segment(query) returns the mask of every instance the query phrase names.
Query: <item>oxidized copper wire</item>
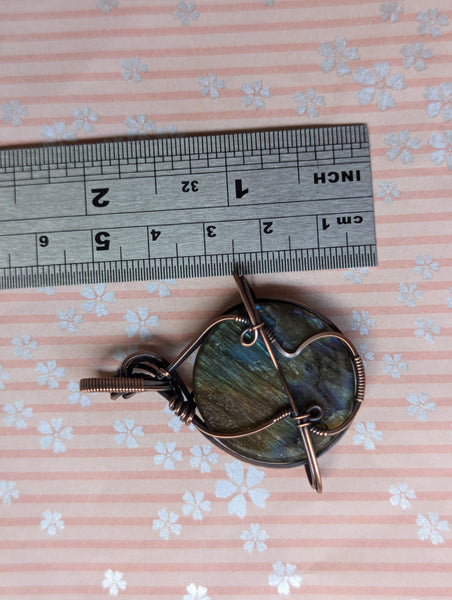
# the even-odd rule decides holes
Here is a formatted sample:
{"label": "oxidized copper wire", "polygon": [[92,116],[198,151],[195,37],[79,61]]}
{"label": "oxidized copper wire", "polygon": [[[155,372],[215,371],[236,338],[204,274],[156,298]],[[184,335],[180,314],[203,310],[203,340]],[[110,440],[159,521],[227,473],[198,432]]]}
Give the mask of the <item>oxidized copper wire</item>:
{"label": "oxidized copper wire", "polygon": [[[310,484],[318,492],[322,492],[322,482],[316,455],[311,438],[311,434],[323,437],[338,435],[350,426],[364,398],[365,379],[363,362],[353,344],[341,332],[325,331],[313,335],[299,345],[294,352],[289,352],[282,347],[275,335],[263,322],[256,307],[250,287],[244,277],[234,273],[234,277],[247,313],[247,317],[235,315],[223,315],[211,321],[198,337],[187,346],[172,363],[161,357],[150,353],[135,353],[128,356],[123,362],[117,375],[113,377],[85,378],[80,381],[80,390],[84,392],[109,392],[113,401],[120,397],[127,398],[138,392],[157,391],[168,401],[169,408],[186,424],[192,424],[204,435],[217,440],[238,438],[258,433],[287,418],[295,419],[306,452],[307,458],[305,467]],[[200,345],[214,327],[225,321],[233,321],[245,326],[239,338],[242,345],[251,347],[261,337],[289,401],[290,408],[279,411],[268,420],[248,429],[226,433],[210,429],[196,413],[197,409],[193,394],[188,389],[176,371]],[[316,423],[323,418],[323,409],[315,404],[309,407],[305,413],[300,413],[277,361],[276,353],[287,358],[295,358],[315,341],[329,337],[336,338],[346,346],[351,356],[355,373],[355,385],[353,406],[350,415],[341,425],[327,430]]]}

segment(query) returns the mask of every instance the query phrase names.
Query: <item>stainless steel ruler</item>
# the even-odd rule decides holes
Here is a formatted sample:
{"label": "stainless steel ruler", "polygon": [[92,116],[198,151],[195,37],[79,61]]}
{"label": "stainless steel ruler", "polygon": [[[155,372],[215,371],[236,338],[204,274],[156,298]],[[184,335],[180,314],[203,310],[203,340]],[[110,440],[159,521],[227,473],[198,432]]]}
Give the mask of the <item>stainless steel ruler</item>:
{"label": "stainless steel ruler", "polygon": [[7,149],[0,151],[0,288],[225,275],[238,267],[244,274],[282,271],[372,266],[376,264],[376,249],[368,133],[365,124],[167,137],[149,139]]}

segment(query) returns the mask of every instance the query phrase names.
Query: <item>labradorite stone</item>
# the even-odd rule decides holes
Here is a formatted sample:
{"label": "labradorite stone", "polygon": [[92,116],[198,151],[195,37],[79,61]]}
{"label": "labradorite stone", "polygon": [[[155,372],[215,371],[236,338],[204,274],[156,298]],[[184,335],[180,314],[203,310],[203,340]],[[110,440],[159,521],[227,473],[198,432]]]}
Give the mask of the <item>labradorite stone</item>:
{"label": "labradorite stone", "polygon": [[[245,347],[239,342],[244,326],[229,320],[216,326],[208,335],[199,349],[194,366],[193,383],[195,401],[202,417],[210,429],[223,432],[235,432],[249,428],[270,419],[282,409],[291,407],[261,337],[253,346]],[[331,429],[341,424],[351,412],[354,399],[355,374],[352,360],[346,346],[335,338],[324,338],[311,344],[295,358],[286,358],[275,351],[276,358],[301,413],[314,404],[323,407],[324,415],[319,424],[324,428]],[[240,456],[245,460],[276,466],[292,466],[306,461],[306,453],[295,421],[289,417],[265,430],[242,438],[221,441],[225,449]],[[263,321],[274,333],[281,346],[292,353],[305,340],[318,332],[338,330],[328,319],[306,307],[281,300],[256,300],[256,306]],[[326,450],[339,436],[318,437],[312,434],[312,439],[317,455]],[[232,312],[246,316],[243,307],[235,307]]]}

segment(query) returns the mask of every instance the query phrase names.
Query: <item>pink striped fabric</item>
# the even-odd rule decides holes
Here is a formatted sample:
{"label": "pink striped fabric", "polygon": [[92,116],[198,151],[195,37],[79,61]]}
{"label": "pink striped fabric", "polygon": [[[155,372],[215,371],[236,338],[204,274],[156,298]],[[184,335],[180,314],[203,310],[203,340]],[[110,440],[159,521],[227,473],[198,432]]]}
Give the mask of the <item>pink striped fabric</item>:
{"label": "pink striped fabric", "polygon": [[323,600],[443,600],[450,599],[452,547],[451,443],[452,231],[452,82],[450,69],[452,18],[449,0],[319,0],[205,0],[185,1],[103,0],[58,1],[0,0],[0,141],[3,147],[72,139],[87,140],[130,135],[360,122],[369,124],[379,264],[376,268],[254,276],[250,280],[258,293],[292,297],[327,314],[356,343],[366,363],[367,396],[356,421],[338,445],[320,459],[325,491],[320,497],[310,490],[302,469],[276,470],[255,468],[222,453],[194,431],[178,425],[158,395],[146,394],[112,403],[107,396],[79,393],[79,378],[115,370],[126,353],[145,346],[173,356],[215,315],[238,300],[235,286],[229,277],[2,291],[0,301],[0,596],[13,600],[123,597],[198,600],[252,599],[289,596]]}

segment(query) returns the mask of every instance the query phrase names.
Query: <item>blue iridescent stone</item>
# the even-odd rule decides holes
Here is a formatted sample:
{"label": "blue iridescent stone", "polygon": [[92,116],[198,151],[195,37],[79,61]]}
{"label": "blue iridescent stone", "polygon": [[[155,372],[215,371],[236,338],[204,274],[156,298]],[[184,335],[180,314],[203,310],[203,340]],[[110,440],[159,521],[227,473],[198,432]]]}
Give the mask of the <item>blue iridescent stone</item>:
{"label": "blue iridescent stone", "polygon": [[[246,326],[234,321],[224,321],[212,329],[198,350],[193,373],[193,387],[195,402],[202,417],[209,429],[225,433],[245,430],[270,419],[282,410],[291,407],[261,336],[253,346],[243,346],[239,339]],[[303,413],[314,404],[323,408],[323,418],[318,424],[325,429],[332,429],[343,423],[352,412],[355,393],[355,372],[352,359],[345,345],[337,338],[323,338],[312,343],[296,357],[288,358],[276,352],[276,358],[299,411]],[[220,440],[225,450],[250,462],[271,466],[293,466],[306,463],[306,452],[295,421],[290,416],[264,430],[242,438]],[[275,335],[281,346],[289,352],[294,352],[302,342],[318,332],[339,331],[327,318],[304,306],[280,300],[256,300],[256,307],[264,323]],[[311,434],[317,456],[329,448],[340,435],[322,437]],[[246,317],[245,308],[235,306],[231,312]]]}

